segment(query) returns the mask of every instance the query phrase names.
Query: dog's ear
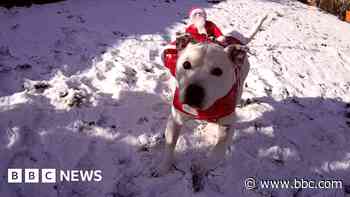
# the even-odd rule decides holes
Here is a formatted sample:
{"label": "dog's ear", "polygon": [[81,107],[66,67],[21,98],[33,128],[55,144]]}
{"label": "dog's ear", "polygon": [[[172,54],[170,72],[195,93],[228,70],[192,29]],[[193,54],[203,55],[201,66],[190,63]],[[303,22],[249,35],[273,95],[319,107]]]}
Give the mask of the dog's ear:
{"label": "dog's ear", "polygon": [[180,32],[176,33],[176,49],[179,51],[183,50],[189,43],[193,43],[194,41],[194,40],[190,34],[186,33],[178,33]]}
{"label": "dog's ear", "polygon": [[233,44],[228,46],[224,49],[226,53],[227,53],[229,58],[233,63],[242,64],[247,54],[247,50],[248,50],[246,46],[237,44]]}

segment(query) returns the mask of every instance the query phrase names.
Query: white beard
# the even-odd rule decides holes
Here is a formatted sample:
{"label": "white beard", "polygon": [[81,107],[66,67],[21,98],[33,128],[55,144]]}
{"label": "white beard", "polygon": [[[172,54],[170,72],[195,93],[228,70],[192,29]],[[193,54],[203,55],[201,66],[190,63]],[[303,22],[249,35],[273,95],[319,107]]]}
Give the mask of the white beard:
{"label": "white beard", "polygon": [[193,23],[195,27],[196,27],[199,34],[207,34],[207,32],[205,28],[206,18],[204,17],[198,17],[194,19],[193,18]]}

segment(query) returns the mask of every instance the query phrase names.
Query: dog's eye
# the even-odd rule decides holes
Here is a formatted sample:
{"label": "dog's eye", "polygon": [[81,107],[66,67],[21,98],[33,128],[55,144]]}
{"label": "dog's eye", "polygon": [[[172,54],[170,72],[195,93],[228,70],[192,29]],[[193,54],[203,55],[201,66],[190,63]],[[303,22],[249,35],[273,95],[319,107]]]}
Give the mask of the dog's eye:
{"label": "dog's eye", "polygon": [[187,61],[183,63],[183,68],[187,70],[192,68],[192,66],[190,62]]}
{"label": "dog's eye", "polygon": [[223,72],[222,73],[222,69],[218,68],[215,68],[211,70],[211,74],[215,76],[221,76]]}

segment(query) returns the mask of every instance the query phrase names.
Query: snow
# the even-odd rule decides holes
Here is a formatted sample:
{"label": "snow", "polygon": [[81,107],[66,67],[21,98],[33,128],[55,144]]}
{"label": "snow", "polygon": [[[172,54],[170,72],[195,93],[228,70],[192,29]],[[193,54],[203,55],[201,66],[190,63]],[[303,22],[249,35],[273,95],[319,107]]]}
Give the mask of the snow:
{"label": "snow", "polygon": [[[350,111],[346,106],[350,101],[350,25],[333,16],[295,1],[239,0],[211,4],[195,0],[163,1],[159,0],[117,1],[72,0],[48,5],[35,5],[30,8],[0,9],[0,196],[54,196],[110,196],[240,196],[317,197],[321,196],[338,197],[350,196],[350,119],[344,115]],[[159,163],[163,140],[162,136],[169,113],[174,80],[162,65],[159,56],[162,49],[176,32],[183,29],[187,20],[187,14],[192,6],[204,6],[210,18],[228,35],[248,34],[258,19],[268,13],[268,18],[262,29],[249,45],[251,49],[249,57],[251,67],[243,97],[251,101],[246,106],[237,109],[240,120],[235,126],[236,130],[232,144],[227,152],[226,160],[204,177],[198,177],[200,184],[193,183],[196,172],[194,167],[209,149],[212,143],[212,134],[205,131],[205,123],[194,122],[186,126],[176,148],[176,168],[163,177],[152,177],[151,172]],[[103,177],[102,182],[58,182],[54,184],[7,184],[7,168],[101,169]],[[329,179],[343,180],[343,189],[313,189],[245,190],[243,180],[249,177],[260,179],[288,179],[299,178],[320,180]],[[200,192],[194,192],[194,187],[201,187]]]}

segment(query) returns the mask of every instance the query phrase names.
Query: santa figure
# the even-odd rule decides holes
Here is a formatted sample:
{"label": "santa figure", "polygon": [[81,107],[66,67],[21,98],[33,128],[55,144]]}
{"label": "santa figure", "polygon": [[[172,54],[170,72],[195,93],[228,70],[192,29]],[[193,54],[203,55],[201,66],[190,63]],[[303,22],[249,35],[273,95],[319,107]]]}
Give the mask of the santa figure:
{"label": "santa figure", "polygon": [[225,37],[222,33],[220,29],[211,21],[207,20],[207,15],[204,9],[200,8],[193,8],[189,13],[189,23],[186,29],[186,33],[189,33],[196,41],[201,42],[209,40],[213,40],[213,39],[219,42],[223,42],[225,41]]}
{"label": "santa figure", "polygon": [[[188,25],[185,30],[185,33],[188,34],[197,42],[214,41],[216,41],[220,43],[224,46],[226,45],[227,38],[226,38],[218,27],[211,21],[207,20],[207,15],[204,9],[200,8],[193,8],[189,13],[189,21]],[[176,48],[176,41],[171,41],[165,48],[165,49],[170,48]],[[176,36],[176,37],[185,35],[184,34],[184,33],[178,32],[177,31]]]}
{"label": "santa figure", "polygon": [[[193,8],[189,13],[189,23],[185,30],[186,34],[189,34],[193,41],[200,42],[206,42],[206,41],[210,42],[215,41],[219,43],[223,46],[227,46],[227,44],[232,43],[239,43],[239,41],[232,37],[224,37],[220,29],[211,21],[207,20],[207,15],[204,9],[200,8]],[[165,47],[162,55],[161,56],[164,64],[169,70],[175,77],[176,63],[178,55],[177,52],[177,48],[182,48],[186,47],[177,45],[176,40],[170,43]],[[178,38],[184,35],[180,33],[177,37]]]}

